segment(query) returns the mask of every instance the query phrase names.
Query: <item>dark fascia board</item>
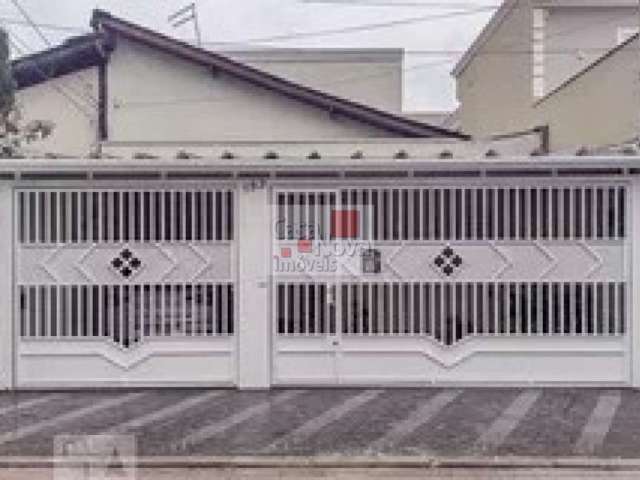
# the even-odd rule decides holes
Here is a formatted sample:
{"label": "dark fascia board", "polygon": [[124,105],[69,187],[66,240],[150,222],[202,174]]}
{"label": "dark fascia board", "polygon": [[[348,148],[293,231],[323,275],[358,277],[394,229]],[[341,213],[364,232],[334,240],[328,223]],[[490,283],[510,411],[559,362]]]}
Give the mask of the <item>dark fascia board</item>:
{"label": "dark fascia board", "polygon": [[223,55],[199,48],[113,16],[109,13],[101,10],[94,10],[91,25],[97,31],[109,31],[199,64],[222,71],[258,86],[328,111],[375,127],[403,137],[424,138],[451,138],[469,140],[470,136],[454,131],[409,119],[353,101],[342,98],[308,87],[298,84],[233,60]]}
{"label": "dark fascia board", "polygon": [[109,53],[113,48],[113,41],[106,35],[93,33],[72,38],[58,46],[13,61],[11,65],[15,81],[18,89],[26,88],[73,72],[97,66],[104,63]]}

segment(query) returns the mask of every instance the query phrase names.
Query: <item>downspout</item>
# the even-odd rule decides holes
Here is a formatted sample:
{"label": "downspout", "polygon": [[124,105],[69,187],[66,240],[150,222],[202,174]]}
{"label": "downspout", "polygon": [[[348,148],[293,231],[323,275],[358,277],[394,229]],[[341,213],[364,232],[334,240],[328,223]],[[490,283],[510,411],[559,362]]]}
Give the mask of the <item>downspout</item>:
{"label": "downspout", "polygon": [[98,157],[102,157],[102,146],[104,141],[108,140],[109,134],[108,99],[108,72],[110,56],[115,47],[115,40],[110,33],[102,31],[103,39],[97,43],[97,47],[103,59],[98,68],[98,111],[96,140],[96,150],[95,152]]}

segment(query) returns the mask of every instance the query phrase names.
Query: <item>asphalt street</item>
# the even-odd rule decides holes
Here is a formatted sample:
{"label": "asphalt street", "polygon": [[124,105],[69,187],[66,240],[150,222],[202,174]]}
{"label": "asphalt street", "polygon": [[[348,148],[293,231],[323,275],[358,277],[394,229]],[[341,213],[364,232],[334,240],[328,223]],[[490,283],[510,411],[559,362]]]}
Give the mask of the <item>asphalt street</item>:
{"label": "asphalt street", "polygon": [[435,388],[431,389],[276,389],[268,391],[206,390],[185,389],[42,392],[7,392],[0,394],[0,456],[52,456],[55,439],[62,435],[133,435],[137,456],[353,456],[532,457],[640,458],[640,392],[622,389],[471,389]]}

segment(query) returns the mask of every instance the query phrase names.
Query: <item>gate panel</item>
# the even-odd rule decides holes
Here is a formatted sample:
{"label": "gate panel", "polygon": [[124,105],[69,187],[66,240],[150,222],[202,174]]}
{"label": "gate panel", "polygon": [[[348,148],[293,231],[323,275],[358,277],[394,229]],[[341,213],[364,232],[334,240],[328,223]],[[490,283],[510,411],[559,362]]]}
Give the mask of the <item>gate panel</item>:
{"label": "gate panel", "polygon": [[22,190],[17,191],[17,246],[16,253],[18,345],[17,382],[19,386],[53,386],[99,384],[131,384],[150,385],[216,383],[233,384],[235,377],[235,301],[233,192],[229,190]]}
{"label": "gate panel", "polygon": [[[410,186],[341,188],[334,191],[276,191],[274,215],[276,219],[274,262],[278,322],[284,316],[295,331],[275,330],[274,377],[278,383],[416,383],[439,382],[490,383],[513,382],[629,382],[628,311],[628,194],[626,185],[600,183],[586,186],[570,183],[549,182],[543,185],[501,186]],[[306,315],[324,311],[323,300],[335,310],[335,331],[314,332],[306,328]],[[326,280],[334,292],[327,301],[326,295],[305,296],[318,280]],[[351,229],[345,236],[336,218],[349,219]],[[328,264],[337,265],[330,275],[316,267]],[[284,282],[297,286],[287,295],[282,293]],[[320,375],[307,370],[317,363],[324,369]],[[306,301],[319,302],[316,307],[305,307]]]}

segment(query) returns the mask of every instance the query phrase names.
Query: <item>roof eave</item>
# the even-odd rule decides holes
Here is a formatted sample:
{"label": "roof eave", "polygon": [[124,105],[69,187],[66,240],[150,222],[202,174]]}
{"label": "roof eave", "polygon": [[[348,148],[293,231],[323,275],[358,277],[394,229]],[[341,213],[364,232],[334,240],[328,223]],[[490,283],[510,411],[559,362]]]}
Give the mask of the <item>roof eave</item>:
{"label": "roof eave", "polygon": [[92,34],[74,40],[45,51],[36,53],[13,61],[11,65],[18,89],[27,88],[58,77],[103,64],[113,47],[112,40],[103,35]]}
{"label": "roof eave", "polygon": [[95,10],[92,20],[92,27],[97,30],[107,29],[134,40],[204,65],[219,68],[255,85],[265,88],[329,111],[405,137],[445,137],[466,140],[471,139],[468,135],[401,117],[384,111],[298,84],[233,60],[220,54],[202,49],[112,16],[107,12]]}

